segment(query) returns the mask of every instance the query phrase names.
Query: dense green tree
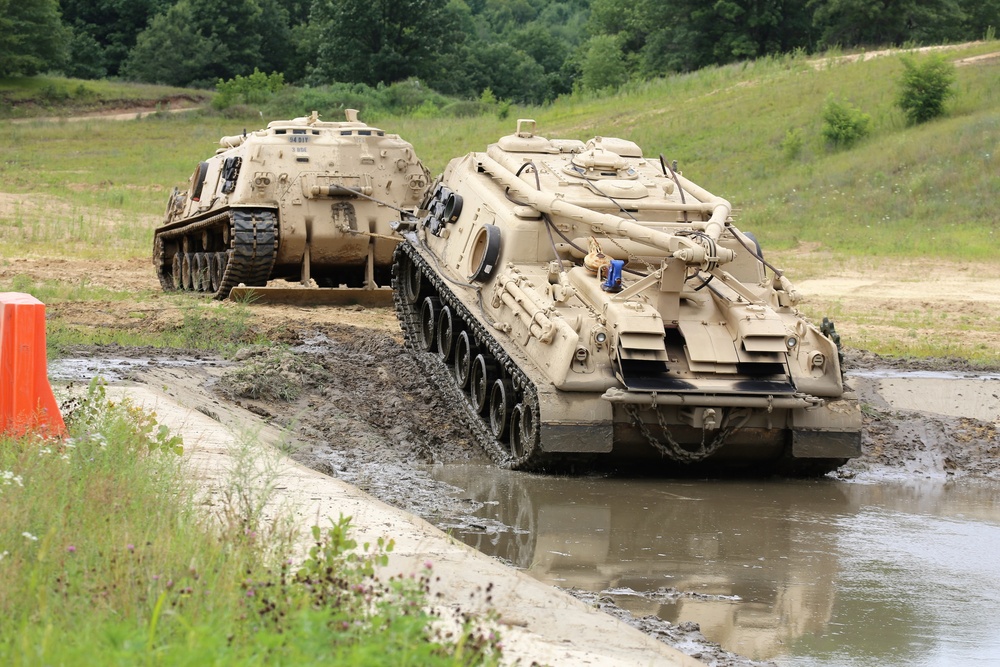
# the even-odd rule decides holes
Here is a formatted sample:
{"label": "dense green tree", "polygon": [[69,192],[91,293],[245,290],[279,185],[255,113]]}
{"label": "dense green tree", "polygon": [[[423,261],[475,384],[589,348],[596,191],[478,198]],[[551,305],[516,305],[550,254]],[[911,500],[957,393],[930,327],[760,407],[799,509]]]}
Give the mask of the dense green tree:
{"label": "dense green tree", "polygon": [[811,0],[811,6],[815,9],[814,22],[822,31],[821,43],[825,46],[899,45],[907,42],[928,43],[958,37],[966,16],[957,0]]}
{"label": "dense green tree", "polygon": [[129,57],[123,65],[122,72],[126,77],[147,82],[181,86],[192,85],[209,86],[219,78],[206,73],[217,45],[211,38],[192,28],[195,17],[190,3],[182,0],[166,12],[153,18],[148,28],[138,35],[136,44]]}
{"label": "dense green tree", "polygon": [[311,0],[278,0],[279,5],[288,13],[290,26],[294,27],[308,22],[311,7],[314,2]]}
{"label": "dense green tree", "polygon": [[527,0],[485,0],[477,13],[494,35],[502,35],[514,28],[525,25],[536,17],[537,12],[533,4]]}
{"label": "dense green tree", "polygon": [[623,84],[628,78],[628,71],[618,38],[612,35],[596,35],[590,39],[586,46],[586,53],[582,66],[582,84],[585,89],[596,91],[611,88],[616,88]]}
{"label": "dense green tree", "polygon": [[545,27],[552,34],[573,47],[585,40],[587,36],[586,27],[590,11],[590,0],[556,0],[547,4],[541,8],[535,22]]}
{"label": "dense green tree", "polygon": [[984,37],[988,28],[992,27],[996,33],[1000,28],[1000,0],[959,0],[965,19],[960,33],[952,37],[957,40],[970,39],[980,39]]}
{"label": "dense green tree", "polygon": [[145,29],[154,16],[167,10],[175,0],[61,0],[63,21],[73,30],[74,37],[70,45],[71,57],[71,69],[69,73],[90,78],[102,70],[114,76],[118,74],[122,64],[135,44],[137,35]]}
{"label": "dense green tree", "polygon": [[87,79],[100,79],[108,75],[108,68],[105,50],[92,35],[89,31],[82,27],[66,28],[70,35],[67,46],[68,52],[67,61],[62,70],[66,76]]}
{"label": "dense green tree", "polygon": [[543,69],[542,82],[532,82],[541,93],[541,98],[537,100],[537,95],[530,101],[549,101],[560,95],[571,91],[574,77],[567,64],[574,49],[574,44],[562,37],[541,21],[535,21],[519,29],[513,31],[508,41],[517,51],[527,55]]}
{"label": "dense green tree", "polygon": [[442,55],[455,46],[444,38],[452,34],[452,24],[458,19],[452,7],[437,0],[315,0],[310,19],[318,24],[321,37],[311,79],[317,82],[345,81],[373,84],[397,82],[412,77],[434,78]]}
{"label": "dense green tree", "polygon": [[263,71],[283,71],[293,55],[287,11],[278,0],[180,0],[164,13],[154,17],[147,29],[140,34],[122,70],[126,76],[143,81],[176,85],[211,86],[218,80],[251,73],[255,67]]}
{"label": "dense green tree", "polygon": [[546,99],[549,87],[544,69],[528,54],[503,41],[483,45],[475,52],[475,66],[479,77],[477,87],[481,90],[489,87],[498,99],[511,100],[520,103],[541,103]]}
{"label": "dense green tree", "polygon": [[804,0],[717,0],[709,4],[696,0],[677,0],[667,3],[651,0],[594,0],[588,27],[593,35],[615,35],[632,70],[641,76],[648,77],[672,71],[683,71],[810,46],[813,37],[811,13]]}
{"label": "dense green tree", "polygon": [[805,0],[719,0],[710,7],[702,7],[691,12],[692,19],[704,38],[711,44],[711,50],[705,49],[713,62],[723,63],[737,60],[754,58],[769,54],[787,52],[797,47],[810,47],[811,13],[808,9]]}
{"label": "dense green tree", "polygon": [[58,68],[63,65],[67,56],[65,45],[70,36],[61,21],[57,0],[0,0],[0,76],[33,75],[51,68]]}

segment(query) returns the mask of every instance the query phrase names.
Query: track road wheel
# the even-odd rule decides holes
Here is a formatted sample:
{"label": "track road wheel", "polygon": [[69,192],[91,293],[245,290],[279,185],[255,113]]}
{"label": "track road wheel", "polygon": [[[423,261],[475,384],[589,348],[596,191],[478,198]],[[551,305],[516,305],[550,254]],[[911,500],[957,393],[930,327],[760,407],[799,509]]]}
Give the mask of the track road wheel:
{"label": "track road wheel", "polygon": [[510,430],[510,424],[511,416],[514,405],[514,394],[513,385],[510,380],[499,378],[494,381],[490,387],[489,410],[489,424],[491,433],[499,442],[505,443]]}
{"label": "track road wheel", "polygon": [[421,303],[419,319],[419,329],[418,344],[421,350],[428,352],[433,352],[438,349],[437,342],[437,326],[439,314],[441,309],[439,300],[435,297],[426,297]]}
{"label": "track road wheel", "polygon": [[422,273],[421,269],[408,256],[404,256],[403,269],[403,295],[405,299],[409,304],[414,305],[418,304],[423,296],[427,286],[427,282]]}
{"label": "track road wheel", "polygon": [[516,459],[523,457],[524,453],[524,448],[523,435],[521,429],[521,424],[524,412],[524,403],[516,403],[511,411],[509,428],[510,434],[510,455]]}
{"label": "track road wheel", "polygon": [[183,267],[182,253],[178,252],[174,254],[172,262],[172,277],[173,287],[175,290],[179,290],[183,289],[183,281],[182,277],[183,273],[182,267]]}
{"label": "track road wheel", "polygon": [[455,322],[455,318],[452,309],[446,305],[441,307],[437,320],[436,335],[436,343],[438,354],[445,363],[451,362],[454,356]]}
{"label": "track road wheel", "polygon": [[471,336],[468,331],[461,331],[456,338],[454,357],[454,370],[456,382],[460,389],[466,389],[469,385],[472,374],[473,362],[476,356],[477,352]]}
{"label": "track road wheel", "polygon": [[193,264],[194,258],[192,253],[184,253],[182,261],[182,267],[181,271],[182,279],[182,288],[189,291],[193,289],[192,277],[193,271]]}
{"label": "track road wheel", "polygon": [[533,449],[538,436],[538,416],[530,403],[521,403],[519,412],[519,416],[518,433],[518,451],[515,452],[512,445],[512,454],[519,458],[523,457]]}
{"label": "track road wheel", "polygon": [[476,411],[482,415],[486,414],[489,403],[491,383],[497,374],[495,363],[490,355],[481,353],[475,356],[472,363],[469,391],[472,404]]}
{"label": "track road wheel", "polygon": [[196,271],[193,280],[195,291],[203,292],[209,290],[208,267],[208,260],[205,253],[195,253],[195,263]]}
{"label": "track road wheel", "polygon": [[220,289],[221,285],[222,272],[220,268],[220,256],[223,253],[208,253],[208,272],[210,284],[210,291],[214,293]]}

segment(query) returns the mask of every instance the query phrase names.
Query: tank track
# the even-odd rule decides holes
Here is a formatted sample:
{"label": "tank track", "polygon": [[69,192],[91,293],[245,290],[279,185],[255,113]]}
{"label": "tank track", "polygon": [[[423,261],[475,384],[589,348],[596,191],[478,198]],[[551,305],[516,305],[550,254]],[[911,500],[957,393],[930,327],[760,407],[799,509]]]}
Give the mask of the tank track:
{"label": "tank track", "polygon": [[[241,284],[252,286],[265,285],[273,269],[277,252],[277,214],[271,209],[232,209],[223,213],[179,229],[156,233],[154,244],[154,261],[162,288],[166,291],[190,291],[211,293],[214,299],[225,300],[233,288]],[[223,230],[228,227],[229,245],[225,250],[187,252],[188,267],[181,269],[182,274],[195,272],[192,261],[208,263],[202,270],[209,275],[194,277],[174,274],[179,262],[172,260],[168,262],[164,255],[164,244],[168,241],[180,242],[188,235],[192,246],[200,245],[198,238],[205,232],[218,234],[218,246],[222,246]],[[175,254],[185,255],[178,250]]]}
{"label": "tank track", "polygon": [[[480,446],[500,468],[515,470],[539,470],[557,461],[553,456],[541,450],[538,400],[536,387],[484,326],[455,295],[424,257],[407,240],[397,246],[392,267],[393,300],[405,341],[427,374],[438,387],[453,403],[461,406],[464,423]],[[455,374],[438,353],[421,350],[419,309],[422,298],[413,305],[407,301],[406,271],[417,270],[428,287],[427,296],[436,296],[442,304],[450,307],[463,329],[473,336],[479,349],[488,351],[505,377],[511,380],[518,398],[514,400],[533,412],[536,424],[529,442],[521,441],[521,455],[513,453],[512,447],[497,439],[484,418],[472,403],[469,392],[462,390],[456,382]]]}

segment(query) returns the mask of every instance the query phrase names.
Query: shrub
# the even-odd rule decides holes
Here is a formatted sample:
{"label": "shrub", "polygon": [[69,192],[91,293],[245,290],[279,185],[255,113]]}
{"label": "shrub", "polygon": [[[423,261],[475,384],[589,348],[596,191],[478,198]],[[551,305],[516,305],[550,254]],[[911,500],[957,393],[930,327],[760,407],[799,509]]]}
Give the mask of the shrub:
{"label": "shrub", "polygon": [[796,159],[800,156],[804,143],[804,139],[800,129],[795,128],[787,130],[785,137],[781,143],[781,148],[786,160],[791,161]]}
{"label": "shrub", "polygon": [[415,118],[435,118],[441,115],[440,111],[433,101],[427,99],[422,102],[421,105],[414,109],[411,115]]}
{"label": "shrub", "polygon": [[269,75],[259,71],[255,66],[253,73],[245,77],[238,75],[227,81],[219,80],[216,86],[217,94],[212,103],[216,109],[223,110],[235,104],[262,104],[270,99],[285,86],[284,75],[276,72]]}
{"label": "shrub", "polygon": [[871,130],[872,121],[871,116],[847,102],[838,102],[831,97],[827,101],[822,112],[824,123],[822,134],[830,144],[840,147],[850,147],[868,135]]}
{"label": "shrub", "polygon": [[904,68],[896,104],[902,109],[909,122],[915,124],[922,123],[944,114],[944,106],[947,99],[955,94],[952,86],[955,80],[955,67],[942,56],[936,53],[919,62],[907,56],[900,58]]}
{"label": "shrub", "polygon": [[509,116],[512,106],[512,102],[508,100],[503,100],[498,103],[497,108],[497,116],[499,120],[505,120]]}

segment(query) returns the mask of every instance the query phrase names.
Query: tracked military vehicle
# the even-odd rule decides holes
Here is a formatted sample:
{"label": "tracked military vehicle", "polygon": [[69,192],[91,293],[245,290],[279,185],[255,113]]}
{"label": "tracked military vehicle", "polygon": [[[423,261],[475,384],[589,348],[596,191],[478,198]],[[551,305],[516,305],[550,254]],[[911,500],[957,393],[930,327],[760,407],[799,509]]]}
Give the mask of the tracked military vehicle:
{"label": "tracked military vehicle", "polygon": [[844,387],[836,333],[828,323],[824,333],[796,312],[796,292],[784,274],[767,266],[756,239],[734,226],[731,205],[686,178],[662,158],[648,159],[637,144],[625,139],[550,140],[534,133],[535,121],[519,120],[516,132],[479,151],[451,161],[424,201],[419,219],[399,224],[406,240],[396,248],[393,283],[396,309],[408,344],[426,355],[444,390],[464,405],[468,422],[485,448],[502,467],[537,470],[578,459],[652,461],[660,468],[714,473],[728,470],[806,475],[823,474],[860,453],[860,413],[856,397]]}
{"label": "tracked military vehicle", "polygon": [[[163,289],[209,293],[219,300],[251,290],[258,300],[334,303],[348,301],[391,304],[389,273],[397,238],[389,224],[422,201],[430,178],[410,144],[395,135],[359,122],[355,110],[347,110],[345,122],[322,122],[314,111],[311,116],[270,122],[266,129],[222,138],[214,156],[197,164],[186,192],[175,189],[168,202],[163,224],[155,231],[153,260]],[[281,278],[330,290],[263,289],[269,280]]]}

